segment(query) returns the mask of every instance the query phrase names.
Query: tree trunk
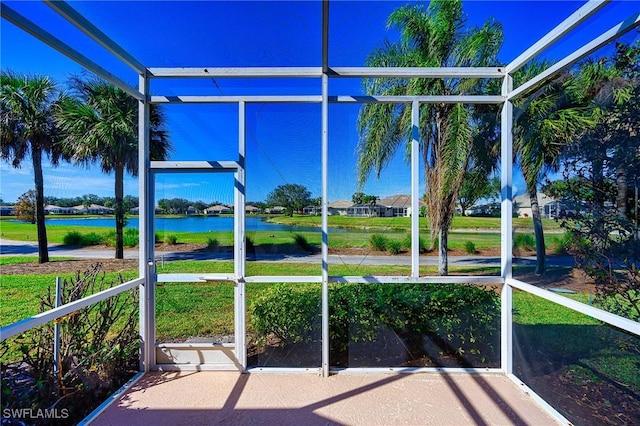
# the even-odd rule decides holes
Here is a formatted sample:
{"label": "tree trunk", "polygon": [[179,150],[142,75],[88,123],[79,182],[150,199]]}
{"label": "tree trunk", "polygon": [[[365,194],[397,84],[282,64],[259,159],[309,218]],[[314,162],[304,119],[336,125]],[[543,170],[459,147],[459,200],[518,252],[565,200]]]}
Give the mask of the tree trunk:
{"label": "tree trunk", "polygon": [[124,166],[119,164],[115,168],[115,212],[116,232],[116,236],[115,259],[124,259],[123,229],[125,225],[123,199],[124,187]]}
{"label": "tree trunk", "polygon": [[448,241],[448,230],[441,227],[439,231],[439,248],[438,271],[439,276],[448,276],[448,255],[447,251]]}
{"label": "tree trunk", "polygon": [[627,175],[627,171],[625,167],[621,166],[617,168],[616,175],[616,183],[617,189],[616,206],[618,213],[623,216],[626,216],[627,212],[627,198],[628,188]]}
{"label": "tree trunk", "polygon": [[546,272],[545,262],[546,258],[545,249],[544,235],[541,217],[537,195],[537,188],[534,186],[528,189],[530,195],[530,199],[534,231],[536,247],[536,264],[535,275],[542,275]]}
{"label": "tree trunk", "polygon": [[38,245],[38,255],[39,263],[45,263],[49,261],[48,250],[48,245],[45,220],[44,201],[43,176],[42,167],[42,151],[32,145],[32,158],[34,173],[34,179],[36,196],[35,209],[35,215],[37,231]]}

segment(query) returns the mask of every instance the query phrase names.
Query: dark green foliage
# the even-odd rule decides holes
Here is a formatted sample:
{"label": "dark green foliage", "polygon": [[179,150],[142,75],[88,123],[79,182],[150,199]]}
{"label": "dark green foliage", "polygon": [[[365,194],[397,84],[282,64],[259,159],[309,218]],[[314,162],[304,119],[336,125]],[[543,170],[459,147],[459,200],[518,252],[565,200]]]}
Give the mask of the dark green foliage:
{"label": "dark green foliage", "polygon": [[[124,247],[137,247],[139,240],[139,230],[136,228],[125,228],[123,234],[123,243]],[[111,247],[115,247],[116,243],[116,231],[110,231],[104,238],[104,242]],[[158,237],[156,234],[156,243]]]}
{"label": "dark green foliage", "polygon": [[82,238],[82,234],[78,231],[73,230],[75,231],[70,231],[65,235],[63,239],[63,243],[66,245],[77,246],[81,245]]}
{"label": "dark green foliage", "polygon": [[387,237],[381,234],[372,234],[370,238],[370,244],[371,248],[378,251],[382,251],[386,250],[387,244]]}
{"label": "dark green foliage", "polygon": [[207,240],[207,250],[213,251],[219,248],[220,244],[218,240],[214,238],[209,237]]}
{"label": "dark green foliage", "polygon": [[471,241],[466,241],[464,244],[464,249],[466,253],[471,254],[476,254],[477,252],[477,250],[475,244]]}
{"label": "dark green foliage", "polygon": [[[330,345],[332,353],[339,359],[352,342],[374,342],[385,327],[389,328],[406,340],[420,341],[425,335],[440,344],[442,352],[455,356],[474,357],[481,362],[495,359],[497,348],[493,346],[499,327],[500,299],[493,290],[471,285],[417,284],[413,285],[345,284],[331,284],[330,289]],[[321,327],[321,300],[320,287],[316,285],[296,285],[280,284],[264,291],[253,303],[253,323],[260,338],[265,340],[270,336],[278,337],[281,345],[312,341],[319,338]]]}
{"label": "dark green foliage", "polygon": [[[76,424],[133,375],[138,367],[139,335],[138,328],[138,298],[136,290],[131,290],[77,311],[60,320],[61,335],[60,340],[60,374],[56,377],[53,373],[53,323],[32,329],[11,339],[3,341],[0,347],[0,354],[6,355],[11,345],[19,348],[20,362],[8,364],[2,363],[2,408],[19,409],[30,408],[34,410],[56,408],[67,412],[69,416],[64,424]],[[99,263],[83,273],[78,272],[71,280],[65,280],[62,286],[62,303],[67,304],[123,283],[122,277],[116,282],[107,281]],[[54,291],[51,286],[40,302],[40,313],[54,308]]]}
{"label": "dark green foliage", "polygon": [[[425,240],[423,237],[419,237],[418,240],[418,245],[419,253],[425,253],[427,250],[427,248]],[[411,234],[409,233],[405,235],[403,242],[403,247],[410,250],[411,248]]]}
{"label": "dark green foliage", "polygon": [[513,242],[514,248],[524,250],[530,251],[535,249],[536,245],[536,241],[534,237],[530,234],[516,234]]}
{"label": "dark green foliage", "polygon": [[321,329],[321,309],[320,288],[316,285],[299,285],[295,287],[285,284],[276,284],[260,294],[253,303],[253,324],[258,334],[262,338],[272,335],[279,339],[283,346],[304,341],[312,341],[314,334],[313,330]]}
{"label": "dark green foliage", "polygon": [[287,215],[291,216],[296,212],[301,212],[305,206],[309,205],[311,201],[311,194],[305,186],[297,184],[286,184],[284,185],[280,185],[267,195],[266,204],[273,207],[278,206],[284,207]]}
{"label": "dark green foliage", "polygon": [[394,255],[399,254],[401,251],[403,247],[403,243],[402,242],[398,240],[388,239],[385,245],[385,249],[390,253]]}
{"label": "dark green foliage", "polygon": [[164,238],[164,243],[168,245],[173,245],[177,244],[178,239],[177,235],[173,234],[166,234]]}
{"label": "dark green foliage", "polygon": [[101,244],[105,241],[105,237],[94,232],[83,234],[78,231],[74,230],[68,232],[63,238],[63,242],[65,245],[76,246],[86,246],[97,245]]}

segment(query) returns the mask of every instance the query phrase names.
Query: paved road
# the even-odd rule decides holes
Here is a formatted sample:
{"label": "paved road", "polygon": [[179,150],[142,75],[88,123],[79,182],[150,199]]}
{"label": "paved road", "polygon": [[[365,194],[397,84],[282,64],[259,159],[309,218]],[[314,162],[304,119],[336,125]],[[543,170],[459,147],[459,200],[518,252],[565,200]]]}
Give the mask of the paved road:
{"label": "paved road", "polygon": [[[349,255],[329,255],[329,262],[333,264],[385,265],[411,266],[411,256]],[[88,248],[71,248],[56,244],[49,244],[49,256],[56,256],[86,259],[108,259],[114,257],[114,250],[104,250]],[[232,260],[233,256],[229,253],[192,252],[169,251],[156,251],[156,257],[157,261],[186,260]],[[260,254],[248,257],[249,261],[261,261],[303,263],[321,263],[321,254]],[[0,255],[37,255],[37,243],[0,239]],[[483,256],[449,256],[449,266],[500,266],[500,258]],[[574,262],[570,256],[548,256],[547,261],[547,267],[573,266]],[[420,264],[426,266],[437,265],[438,261],[437,256],[420,256]],[[535,265],[535,257],[522,257],[514,259],[514,265]],[[124,255],[126,259],[138,259],[138,250],[125,250]]]}

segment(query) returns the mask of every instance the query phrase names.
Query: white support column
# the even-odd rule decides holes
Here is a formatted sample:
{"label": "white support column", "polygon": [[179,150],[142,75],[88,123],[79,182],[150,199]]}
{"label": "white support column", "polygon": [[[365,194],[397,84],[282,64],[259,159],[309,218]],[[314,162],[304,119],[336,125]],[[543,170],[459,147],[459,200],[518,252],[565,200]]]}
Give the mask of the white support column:
{"label": "white support column", "polygon": [[245,220],[246,202],[246,171],[245,167],[246,141],[246,102],[238,102],[239,113],[238,168],[234,175],[234,209],[234,273],[236,280],[234,296],[235,316],[235,349],[237,360],[245,371],[247,367],[246,324],[246,299],[245,286],[246,264],[246,234],[245,230],[246,224]]}
{"label": "white support column", "polygon": [[321,223],[322,241],[321,249],[322,261],[322,298],[321,302],[322,310],[322,347],[321,368],[323,377],[329,377],[330,357],[329,344],[329,292],[328,288],[329,278],[328,255],[328,104],[329,106],[328,97],[329,93],[328,84],[328,62],[329,0],[323,0],[322,9],[322,78],[321,127],[321,179],[322,219]]}
{"label": "white support column", "polygon": [[321,249],[322,253],[322,373],[324,377],[329,377],[329,295],[328,286],[329,278],[328,255],[328,75],[324,74],[322,78],[322,90],[323,94],[322,111],[322,128],[321,159],[322,201],[322,221],[321,225],[322,239],[322,245]]}
{"label": "white support column", "polygon": [[419,262],[419,196],[419,140],[420,136],[419,127],[419,101],[412,101],[412,128],[411,132],[412,136],[411,145],[411,233],[411,266],[412,264],[411,276],[415,278],[420,277]]}
{"label": "white support column", "polygon": [[150,127],[149,123],[150,111],[150,106],[148,102],[149,92],[149,80],[146,75],[139,75],[139,90],[143,95],[143,99],[139,101],[138,136],[139,204],[139,276],[145,280],[139,289],[141,353],[141,371],[148,372],[155,364],[155,280],[156,274],[154,256],[154,242],[155,244],[153,219],[154,213],[154,187],[153,176],[150,172]]}
{"label": "white support column", "polygon": [[[513,150],[513,104],[509,101],[505,101],[502,108],[501,119],[501,276],[503,280],[501,299],[501,365],[506,374],[511,374],[513,366],[512,327],[512,290],[506,281],[512,278],[513,238],[512,232],[513,192],[512,188]],[[503,82],[502,91],[503,96],[508,96],[512,88],[512,79],[511,75],[506,75]]]}

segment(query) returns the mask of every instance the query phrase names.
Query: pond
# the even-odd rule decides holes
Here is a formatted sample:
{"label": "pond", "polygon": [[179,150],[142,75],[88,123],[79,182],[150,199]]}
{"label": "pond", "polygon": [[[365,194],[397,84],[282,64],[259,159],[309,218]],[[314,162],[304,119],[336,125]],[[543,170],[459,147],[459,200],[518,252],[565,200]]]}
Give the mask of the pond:
{"label": "pond", "polygon": [[[155,228],[159,231],[184,232],[210,232],[233,231],[234,223],[234,218],[231,216],[187,216],[189,217],[171,218],[167,218],[159,217],[155,219]],[[320,232],[320,226],[316,227],[305,227],[280,224],[265,222],[263,217],[255,216],[246,216],[245,221],[247,231],[284,231],[307,232]],[[110,228],[115,228],[115,218],[57,218],[47,217],[46,222],[47,226],[92,226]],[[131,217],[126,219],[127,223],[126,228],[138,228],[139,224],[138,217]],[[330,232],[344,232],[344,229],[330,229]],[[318,216],[318,225],[320,225],[320,219]]]}

